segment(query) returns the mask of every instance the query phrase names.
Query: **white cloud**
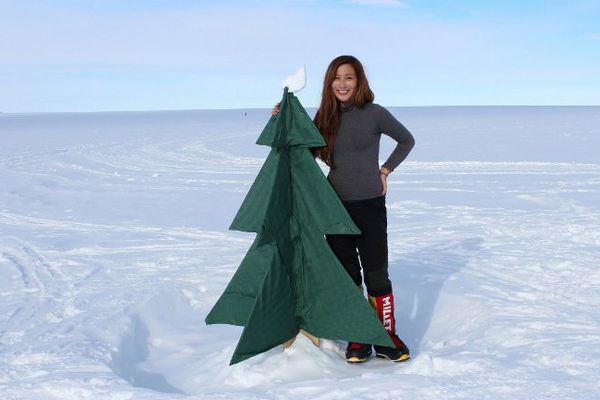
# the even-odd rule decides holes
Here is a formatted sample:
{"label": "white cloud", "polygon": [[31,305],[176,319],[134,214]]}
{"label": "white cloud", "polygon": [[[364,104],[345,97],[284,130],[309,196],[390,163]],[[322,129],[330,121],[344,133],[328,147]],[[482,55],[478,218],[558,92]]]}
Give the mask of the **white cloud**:
{"label": "white cloud", "polygon": [[399,7],[406,8],[408,7],[406,3],[398,0],[347,0],[348,3],[363,5],[385,6],[386,7]]}
{"label": "white cloud", "polygon": [[589,34],[588,37],[589,39],[597,41],[600,41],[600,33],[591,33],[593,34]]}

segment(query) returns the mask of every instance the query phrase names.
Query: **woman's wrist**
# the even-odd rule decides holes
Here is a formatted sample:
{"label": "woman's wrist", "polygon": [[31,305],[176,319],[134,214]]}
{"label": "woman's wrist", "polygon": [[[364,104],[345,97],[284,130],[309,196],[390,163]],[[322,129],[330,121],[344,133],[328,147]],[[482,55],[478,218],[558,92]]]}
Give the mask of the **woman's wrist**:
{"label": "woman's wrist", "polygon": [[389,176],[389,175],[391,171],[384,167],[383,166],[380,170],[380,174],[387,176],[385,177]]}

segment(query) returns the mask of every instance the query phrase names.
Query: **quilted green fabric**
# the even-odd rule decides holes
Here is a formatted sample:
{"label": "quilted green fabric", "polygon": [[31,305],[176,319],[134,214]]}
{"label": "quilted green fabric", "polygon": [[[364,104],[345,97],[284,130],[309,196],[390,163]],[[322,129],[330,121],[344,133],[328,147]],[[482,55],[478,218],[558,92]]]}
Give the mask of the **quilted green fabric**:
{"label": "quilted green fabric", "polygon": [[360,234],[313,157],[310,148],[324,146],[324,140],[297,98],[285,88],[280,105],[280,113],[270,119],[256,143],[268,146],[272,149],[232,223],[230,229],[257,233],[256,239],[222,295],[206,318],[206,324],[231,324],[245,327],[231,360],[232,365],[266,351],[296,336],[301,328],[317,337],[390,346],[394,346],[373,310],[354,284],[327,244],[324,234]]}

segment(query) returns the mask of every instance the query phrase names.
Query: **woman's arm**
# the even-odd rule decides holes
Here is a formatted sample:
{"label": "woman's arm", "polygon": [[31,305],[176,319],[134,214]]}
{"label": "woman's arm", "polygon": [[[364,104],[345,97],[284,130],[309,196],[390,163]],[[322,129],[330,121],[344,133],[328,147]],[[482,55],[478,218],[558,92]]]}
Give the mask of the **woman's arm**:
{"label": "woman's arm", "polygon": [[396,147],[382,166],[381,171],[387,175],[395,169],[408,155],[414,146],[415,140],[413,136],[406,127],[395,118],[388,110],[380,106],[380,111],[378,114],[378,124],[381,132],[389,136],[397,142]]}

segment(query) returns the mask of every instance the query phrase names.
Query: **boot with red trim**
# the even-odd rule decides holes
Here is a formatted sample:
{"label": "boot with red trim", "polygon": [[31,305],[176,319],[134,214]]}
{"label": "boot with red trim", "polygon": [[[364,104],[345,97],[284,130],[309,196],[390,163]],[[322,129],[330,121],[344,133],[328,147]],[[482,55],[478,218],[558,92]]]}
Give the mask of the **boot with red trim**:
{"label": "boot with red trim", "polygon": [[352,363],[360,363],[365,362],[372,353],[372,346],[369,344],[365,344],[353,342],[349,342],[345,352],[347,362]]}
{"label": "boot with red trim", "polygon": [[393,294],[390,292],[389,294],[378,296],[369,296],[369,301],[376,311],[379,318],[383,324],[385,329],[396,347],[388,347],[375,345],[376,356],[380,358],[386,358],[395,362],[402,362],[410,359],[409,349],[397,335],[395,329],[394,304]]}

